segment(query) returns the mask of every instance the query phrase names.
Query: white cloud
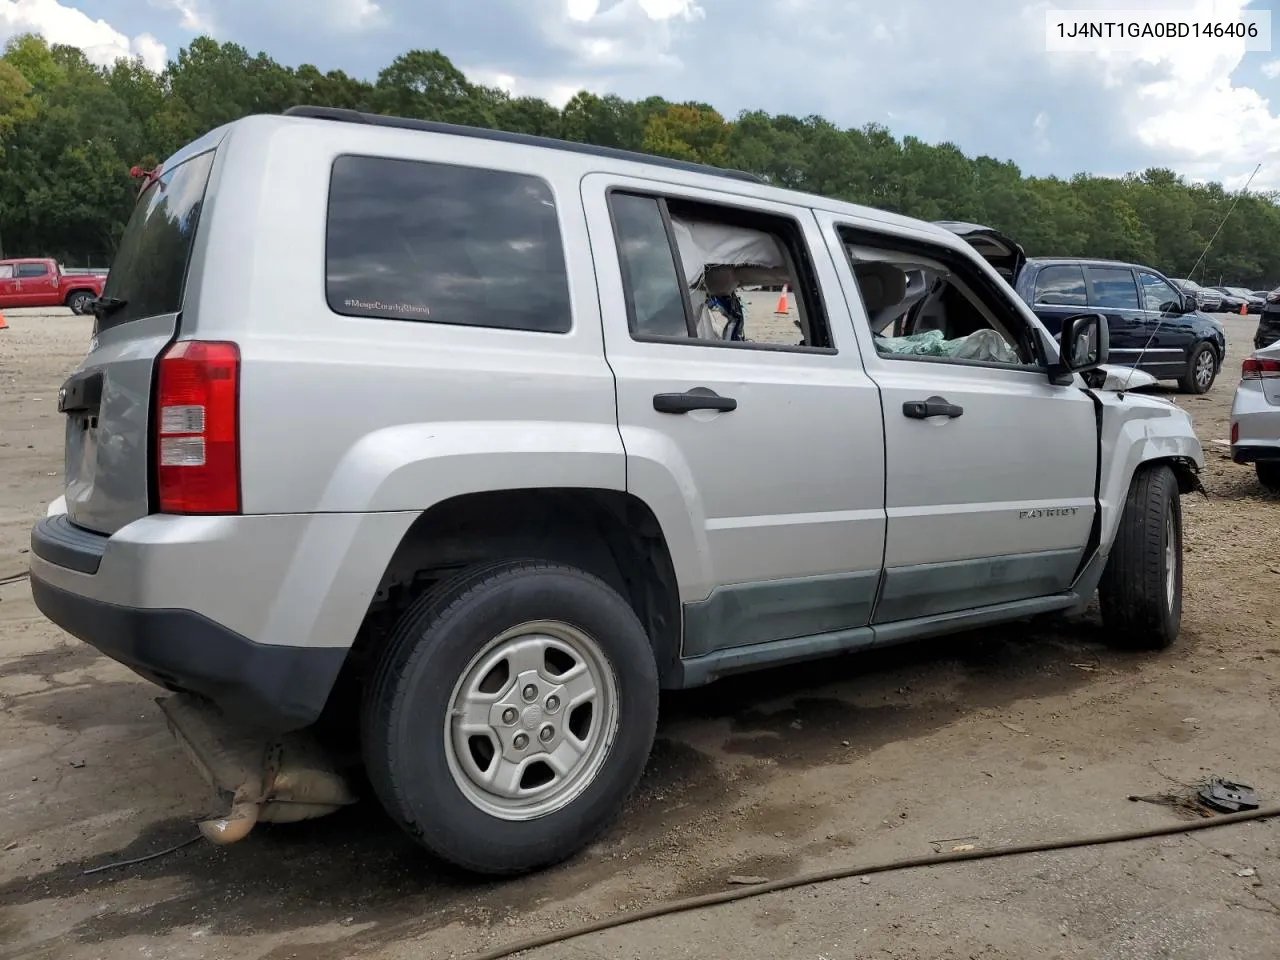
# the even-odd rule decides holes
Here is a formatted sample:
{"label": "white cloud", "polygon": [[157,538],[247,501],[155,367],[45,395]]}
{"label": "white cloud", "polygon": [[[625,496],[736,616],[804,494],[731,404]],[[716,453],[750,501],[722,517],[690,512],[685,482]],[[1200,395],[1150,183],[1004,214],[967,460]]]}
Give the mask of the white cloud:
{"label": "white cloud", "polygon": [[639,6],[651,20],[664,21],[679,18],[686,20],[692,20],[701,18],[705,15],[703,9],[692,0],[638,0]]}
{"label": "white cloud", "polygon": [[1033,126],[1032,145],[1038,151],[1044,153],[1052,149],[1048,134],[1050,123],[1049,115],[1042,110],[1036,114],[1032,126]]}
{"label": "white cloud", "polygon": [[[1234,84],[1231,76],[1245,55],[1245,39],[1216,41],[1189,54],[1185,44],[1154,41],[1137,53],[1099,52],[1084,55],[1104,67],[1109,85],[1116,91],[1116,102],[1143,146],[1167,158],[1166,162],[1189,175],[1217,179],[1240,186],[1258,161],[1265,165],[1252,186],[1280,188],[1280,119],[1265,96],[1253,88]],[[1230,20],[1248,7],[1248,0],[1198,0],[1191,7],[1205,19]]]}
{"label": "white cloud", "polygon": [[472,83],[499,89],[513,97],[533,96],[543,99],[560,110],[577,92],[584,88],[585,84],[576,84],[559,80],[534,81],[507,73],[479,68],[459,67]]}
{"label": "white cloud", "polygon": [[140,57],[147,68],[157,73],[162,72],[167,65],[167,53],[165,45],[150,34],[144,33],[135,38],[132,45],[135,52]]}
{"label": "white cloud", "polygon": [[164,69],[166,57],[166,47],[151,34],[144,33],[131,40],[102,19],[94,20],[81,11],[53,0],[0,0],[0,44],[19,34],[31,32],[39,34],[52,44],[61,44],[80,48],[89,60],[100,65],[108,65],[119,59],[140,56],[148,67],[154,70]]}
{"label": "white cloud", "polygon": [[150,0],[151,4],[156,7],[173,10],[181,14],[179,28],[195,33],[212,34],[214,30],[214,25],[211,17],[202,11],[196,0]]}
{"label": "white cloud", "polygon": [[568,17],[572,20],[578,22],[587,22],[595,16],[599,7],[599,0],[566,0],[566,8]]}
{"label": "white cloud", "polygon": [[1264,76],[1270,79],[1280,78],[1280,59],[1275,59],[1268,62],[1262,65],[1261,70]]}
{"label": "white cloud", "polygon": [[330,9],[330,22],[334,27],[364,29],[383,24],[385,19],[381,6],[372,0],[331,0]]}

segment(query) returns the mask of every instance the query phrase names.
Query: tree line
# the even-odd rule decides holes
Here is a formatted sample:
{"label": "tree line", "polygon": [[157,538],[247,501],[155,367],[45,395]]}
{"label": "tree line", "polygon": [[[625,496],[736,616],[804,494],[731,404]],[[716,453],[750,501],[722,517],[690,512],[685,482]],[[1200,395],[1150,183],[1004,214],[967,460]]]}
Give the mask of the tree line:
{"label": "tree line", "polygon": [[276,112],[303,103],[474,125],[611,146],[751,171],[778,185],[864,204],[924,219],[954,219],[987,224],[1017,238],[1031,255],[1083,256],[1138,261],[1177,277],[1187,277],[1234,203],[1235,209],[1193,277],[1201,282],[1269,289],[1280,282],[1280,193],[1231,193],[1218,184],[1190,184],[1171,170],[1154,168],[1115,179],[1081,173],[1069,178],[1024,176],[1015,163],[986,156],[968,157],[953,143],[930,144],[910,136],[898,140],[882,125],[843,130],[819,116],[801,117],[746,111],[729,121],[706,103],[675,103],[656,97],[633,101],[581,91],[560,110],[545,101],[473,83],[440,52],[416,50],[400,55],[371,82],[309,65],[290,67],[236,45],[200,36],[157,75],[133,59],[97,67],[75,47],[53,45],[30,33],[10,40],[0,58],[0,247],[8,256],[52,256],[70,265],[105,264],[120,236],[139,187],[128,172],[137,164],[148,168],[209,129],[247,114]]}

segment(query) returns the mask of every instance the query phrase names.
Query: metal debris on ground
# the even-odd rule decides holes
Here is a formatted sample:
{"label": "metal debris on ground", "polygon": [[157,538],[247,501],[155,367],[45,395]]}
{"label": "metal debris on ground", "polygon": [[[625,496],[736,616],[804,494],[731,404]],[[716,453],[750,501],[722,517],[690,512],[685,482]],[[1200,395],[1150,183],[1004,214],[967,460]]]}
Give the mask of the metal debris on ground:
{"label": "metal debris on ground", "polygon": [[109,863],[83,870],[82,875],[86,876],[107,870],[125,867],[142,863],[168,855],[195,843],[201,839],[199,835],[197,835],[154,853],[126,860]]}
{"label": "metal debris on ground", "polygon": [[1221,813],[1234,813],[1257,809],[1261,804],[1253,787],[1214,777],[1199,784],[1184,786],[1182,790],[1152,795],[1128,795],[1128,800],[1167,806],[1196,817],[1209,818]]}
{"label": "metal debris on ground", "polygon": [[732,875],[727,878],[727,883],[733,885],[754,885],[766,883],[768,878],[761,876],[739,875]]}
{"label": "metal debris on ground", "polygon": [[1255,791],[1250,786],[1218,778],[1214,778],[1201,786],[1198,792],[1201,800],[1206,806],[1218,811],[1228,813],[1257,809],[1260,804]]}

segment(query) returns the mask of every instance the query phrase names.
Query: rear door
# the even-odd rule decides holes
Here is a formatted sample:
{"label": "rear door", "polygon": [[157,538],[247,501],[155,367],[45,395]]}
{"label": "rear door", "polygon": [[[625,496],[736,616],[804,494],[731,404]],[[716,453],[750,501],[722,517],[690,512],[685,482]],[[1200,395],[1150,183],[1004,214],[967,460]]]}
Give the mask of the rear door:
{"label": "rear door", "polygon": [[[627,458],[627,489],[692,528],[695,546],[682,561],[699,569],[680,577],[685,614],[684,657],[697,656],[732,647],[862,627],[868,623],[881,568],[884,538],[884,439],[878,392],[864,371],[834,268],[807,208],[620,176],[593,174],[584,179],[582,189],[599,289],[606,356],[616,378],[618,423]],[[780,259],[772,274],[739,283],[731,269],[703,274],[702,262],[751,263],[771,250]],[[715,319],[707,308],[718,296],[733,315],[740,304],[745,318],[745,340],[704,326]],[[758,289],[787,282],[790,294]]]}
{"label": "rear door", "polygon": [[66,502],[70,521],[85,528],[108,534],[149,513],[148,468],[149,407],[155,359],[175,335],[190,258],[214,156],[211,150],[176,161],[142,193],[122,237],[110,271],[88,356],[60,393],[59,406],[67,415],[65,447]]}
{"label": "rear door", "polygon": [[1148,332],[1146,312],[1143,308],[1133,271],[1129,266],[1119,265],[1085,264],[1084,269],[1089,310],[1105,315],[1108,322],[1110,353],[1113,363],[1130,367],[1136,363],[1146,343]]}

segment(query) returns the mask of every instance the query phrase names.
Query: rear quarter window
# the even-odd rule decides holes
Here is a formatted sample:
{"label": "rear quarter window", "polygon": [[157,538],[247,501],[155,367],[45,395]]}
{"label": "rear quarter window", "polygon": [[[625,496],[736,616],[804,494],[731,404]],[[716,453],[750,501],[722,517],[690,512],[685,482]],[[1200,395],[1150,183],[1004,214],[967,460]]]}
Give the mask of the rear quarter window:
{"label": "rear quarter window", "polygon": [[1078,264],[1064,264],[1043,267],[1035,278],[1035,302],[1039,304],[1052,305],[1087,306],[1087,299],[1083,269]]}
{"label": "rear quarter window", "polygon": [[547,182],[530,175],[437,163],[344,155],[334,162],[330,187],[326,250],[326,295],[330,308],[341,315],[564,334],[572,327],[567,271],[554,197]]}

